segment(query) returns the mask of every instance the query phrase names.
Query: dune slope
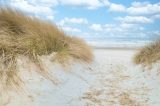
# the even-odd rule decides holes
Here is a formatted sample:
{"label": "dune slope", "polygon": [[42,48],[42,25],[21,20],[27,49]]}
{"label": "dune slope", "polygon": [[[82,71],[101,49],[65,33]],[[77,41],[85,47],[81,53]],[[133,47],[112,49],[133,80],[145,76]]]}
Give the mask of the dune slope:
{"label": "dune slope", "polygon": [[8,8],[0,8],[0,78],[1,78],[0,82],[3,87],[1,88],[9,87],[9,85],[12,89],[14,85],[19,86],[21,81],[18,74],[17,65],[16,63],[19,56],[24,56],[28,58],[32,62],[36,64],[36,66],[41,70],[37,71],[39,74],[52,81],[52,76],[50,76],[49,72],[42,67],[40,57],[44,55],[50,55],[51,57],[51,61],[59,62],[60,63],[64,66],[72,60],[73,61],[79,61],[87,63],[91,62],[93,58],[92,52],[90,47],[81,39],[73,37],[68,36],[61,30],[55,25],[50,22],[46,22],[36,18],[27,16],[23,13],[19,11]]}

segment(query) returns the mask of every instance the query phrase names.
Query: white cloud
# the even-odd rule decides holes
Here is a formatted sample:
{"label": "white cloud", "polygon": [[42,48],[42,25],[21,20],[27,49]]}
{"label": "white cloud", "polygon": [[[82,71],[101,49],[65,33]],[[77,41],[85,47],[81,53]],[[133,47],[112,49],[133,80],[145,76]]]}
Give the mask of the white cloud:
{"label": "white cloud", "polygon": [[102,31],[103,29],[102,30],[102,25],[100,24],[93,24],[90,26],[90,30],[91,29],[95,31]]}
{"label": "white cloud", "polygon": [[126,23],[137,24],[144,24],[151,23],[154,21],[146,17],[142,16],[127,16],[125,17],[119,17],[114,19],[121,21],[122,23]]}
{"label": "white cloud", "polygon": [[136,27],[139,25],[133,24],[122,23],[120,24],[92,24],[89,28],[97,32],[102,33],[112,33],[121,32],[130,31],[131,29],[134,30],[138,30],[136,29],[140,27]]}
{"label": "white cloud", "polygon": [[76,28],[68,27],[63,27],[61,28],[67,32],[72,33],[77,32],[81,32],[81,30]]}
{"label": "white cloud", "polygon": [[85,7],[89,9],[94,9],[105,6],[109,8],[109,11],[120,12],[125,12],[130,14],[131,15],[145,15],[156,14],[160,13],[160,2],[158,3],[152,4],[148,2],[133,2],[130,8],[129,6],[128,8],[121,4],[113,3],[108,0],[10,0],[10,4],[15,7],[22,9],[28,12],[33,12],[37,14],[37,13],[41,12],[43,14],[51,14],[51,11],[53,16],[54,14],[54,12],[52,8],[53,7],[60,5],[64,5],[77,7],[77,6],[81,7]]}
{"label": "white cloud", "polygon": [[111,3],[109,9],[110,11],[121,12],[125,12],[125,8],[126,9],[123,5],[119,4]]}
{"label": "white cloud", "polygon": [[103,2],[105,6],[109,8],[109,11],[120,12],[125,12],[126,10],[125,6],[121,4],[119,4],[113,3],[108,0],[104,0]]}
{"label": "white cloud", "polygon": [[59,2],[58,0],[27,0],[25,1],[29,1],[30,4],[37,5],[37,4],[40,5],[47,6],[51,7],[56,6],[60,3]]}
{"label": "white cloud", "polygon": [[120,27],[124,29],[127,29],[135,27],[135,24],[122,23],[121,25],[120,23]]}
{"label": "white cloud", "polygon": [[52,8],[53,5],[49,4],[49,0],[45,1],[43,0],[37,1],[39,0],[32,0],[34,1],[30,0],[28,1],[26,0],[10,0],[9,5],[11,5],[13,7],[17,8],[30,14],[33,14],[38,17],[44,18],[48,17],[46,18],[51,19],[53,20],[54,16],[54,12],[55,13]]}
{"label": "white cloud", "polygon": [[[135,34],[134,36],[135,32],[139,38],[141,36],[142,38],[142,34],[139,33],[143,33],[145,29],[139,25],[135,24],[123,23],[119,23],[121,24],[93,24],[92,26],[88,27],[96,32],[93,33],[99,33],[97,34],[105,38],[106,37],[114,37],[112,36],[117,37],[122,37],[133,36],[134,38]],[[97,35],[94,34],[92,35],[97,37]]]}
{"label": "white cloud", "polygon": [[59,24],[62,26],[64,26],[66,24],[87,24],[88,22],[88,20],[84,18],[66,18],[68,17],[64,18],[65,19],[61,20]]}
{"label": "white cloud", "polygon": [[131,7],[128,8],[127,11],[129,14],[134,15],[148,15],[160,13],[160,1],[159,3],[151,4],[147,2],[133,2]]}
{"label": "white cloud", "polygon": [[108,0],[103,0],[103,4],[108,7],[109,5],[110,7],[111,2]]}
{"label": "white cloud", "polygon": [[128,6],[128,8],[121,4],[119,4],[113,3],[108,0],[104,0],[103,2],[105,6],[110,10],[108,11],[119,12],[125,12],[131,15],[137,15],[141,16],[148,15],[152,15],[159,14],[160,12],[160,2],[152,4],[148,2],[133,2],[129,8]]}
{"label": "white cloud", "polygon": [[50,20],[54,20],[54,16],[53,15],[49,15],[45,17]]}
{"label": "white cloud", "polygon": [[79,6],[86,7],[90,9],[94,9],[102,6],[104,5],[98,0],[59,0],[60,4],[64,5],[75,6]]}
{"label": "white cloud", "polygon": [[[28,8],[28,9],[32,9],[33,7],[39,5],[39,6],[48,7],[54,7],[60,5],[71,6],[78,7],[76,6],[80,7],[84,7],[90,9],[95,9],[103,6],[103,3],[99,1],[101,0],[10,0],[10,2],[12,2],[14,4],[18,7],[19,6],[23,7],[24,4],[24,6],[28,5],[32,5],[33,6],[32,8]],[[19,5],[17,6],[17,2]]]}
{"label": "white cloud", "polygon": [[158,19],[160,19],[160,14],[155,14],[157,15],[153,15],[151,18],[155,20]]}

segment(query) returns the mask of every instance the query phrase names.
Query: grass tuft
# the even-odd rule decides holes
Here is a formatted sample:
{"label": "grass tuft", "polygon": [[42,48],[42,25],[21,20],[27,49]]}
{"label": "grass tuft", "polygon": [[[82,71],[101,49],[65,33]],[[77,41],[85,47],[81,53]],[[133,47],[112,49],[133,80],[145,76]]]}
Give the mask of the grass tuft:
{"label": "grass tuft", "polygon": [[50,55],[54,53],[56,55],[54,55],[52,60],[54,60],[62,64],[65,64],[71,60],[75,61],[75,60],[87,63],[91,62],[93,58],[92,51],[90,47],[81,39],[73,37],[67,36],[62,30],[58,29],[56,25],[49,23],[51,22],[46,22],[34,17],[30,17],[26,15],[19,11],[8,8],[0,8],[0,81],[1,87],[18,86],[19,86],[21,81],[17,67],[17,57],[23,55],[21,56],[25,56],[28,58],[38,66],[40,70],[37,72],[41,75],[50,80],[52,80],[52,78],[49,74],[49,72],[42,67],[39,57],[43,55]]}
{"label": "grass tuft", "polygon": [[151,43],[151,44],[146,46],[139,51],[135,56],[134,59],[134,63],[139,64],[141,64],[146,67],[151,67],[152,65],[153,64],[159,61],[160,61],[160,40],[156,40],[158,41]]}

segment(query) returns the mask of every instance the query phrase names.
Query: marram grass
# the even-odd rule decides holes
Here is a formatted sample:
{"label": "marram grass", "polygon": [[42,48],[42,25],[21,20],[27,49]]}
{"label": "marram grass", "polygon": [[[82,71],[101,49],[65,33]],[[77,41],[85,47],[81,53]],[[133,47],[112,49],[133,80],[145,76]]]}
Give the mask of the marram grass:
{"label": "marram grass", "polygon": [[146,47],[141,48],[139,52],[135,55],[134,60],[134,61],[136,64],[140,64],[146,67],[147,67],[151,68],[153,64],[159,62],[160,60],[160,40],[158,40],[150,44],[145,46]]}
{"label": "marram grass", "polygon": [[4,88],[17,87],[20,85],[21,80],[19,74],[18,74],[20,70],[17,69],[17,60],[18,56],[25,56],[31,60],[40,70],[37,72],[44,77],[50,80],[52,80],[52,78],[47,70],[44,69],[41,64],[39,57],[43,55],[48,55],[55,54],[52,60],[56,61],[63,65],[70,61],[70,60],[83,62],[88,63],[92,61],[93,57],[91,48],[81,39],[73,37],[68,36],[61,30],[54,25],[48,22],[43,21],[34,17],[30,17],[26,15],[19,11],[8,8],[0,8],[0,83],[0,87]]}

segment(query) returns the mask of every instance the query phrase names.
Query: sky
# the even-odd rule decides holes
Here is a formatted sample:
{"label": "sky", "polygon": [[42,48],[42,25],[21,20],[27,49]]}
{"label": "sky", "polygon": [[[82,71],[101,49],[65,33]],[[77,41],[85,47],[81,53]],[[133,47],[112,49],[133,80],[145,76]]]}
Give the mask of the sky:
{"label": "sky", "polygon": [[64,30],[68,35],[80,37],[84,39],[88,42],[94,45],[117,44],[122,44],[126,45],[131,44],[141,44],[157,39],[160,35],[160,0],[0,0],[0,6],[7,5],[19,9],[24,12],[28,15],[35,16],[44,20],[50,21],[57,25],[59,28]]}

